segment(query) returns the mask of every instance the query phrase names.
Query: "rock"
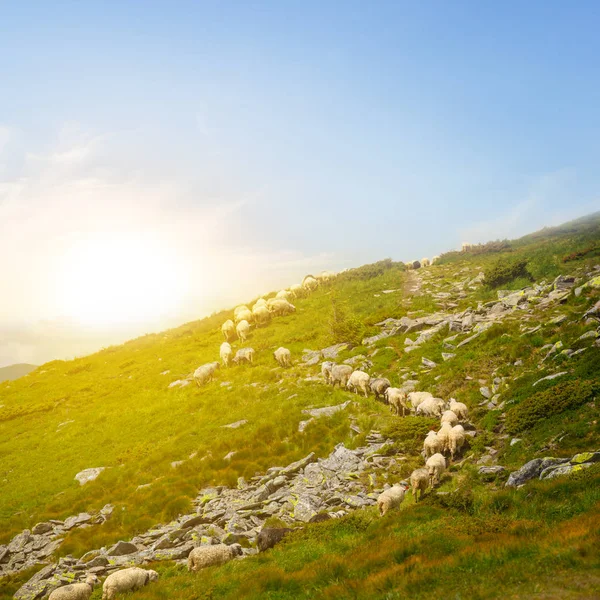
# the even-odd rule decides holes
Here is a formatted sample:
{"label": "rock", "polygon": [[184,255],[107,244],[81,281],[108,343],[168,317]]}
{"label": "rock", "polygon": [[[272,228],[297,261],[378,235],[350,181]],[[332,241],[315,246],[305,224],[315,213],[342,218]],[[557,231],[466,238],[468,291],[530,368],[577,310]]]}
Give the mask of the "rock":
{"label": "rock", "polygon": [[553,281],[553,286],[555,290],[560,291],[570,290],[570,288],[574,287],[575,283],[575,277],[569,276],[560,275]]}
{"label": "rock", "polygon": [[507,469],[503,466],[498,465],[494,466],[483,466],[479,468],[478,473],[484,475],[497,475],[497,474],[505,471]]}
{"label": "rock", "polygon": [[24,531],[12,538],[11,542],[8,545],[7,549],[11,554],[15,554],[23,551],[26,545],[30,542],[31,538],[31,534],[30,530],[26,529]]}
{"label": "rock", "polygon": [[320,460],[320,465],[324,468],[339,474],[356,472],[363,469],[363,464],[360,458],[353,452],[345,447],[343,443],[337,445],[333,453],[327,458],[321,461]]}
{"label": "rock", "polygon": [[407,379],[399,388],[402,393],[409,393],[415,390],[417,385],[420,384],[418,380],[411,379]]}
{"label": "rock", "polygon": [[61,544],[61,540],[55,540],[48,543],[38,550],[36,554],[38,558],[44,558],[49,556],[55,552]]}
{"label": "rock", "polygon": [[300,433],[304,432],[308,425],[316,419],[312,418],[311,419],[300,421],[298,425],[298,432],[300,432]]}
{"label": "rock", "polygon": [[506,487],[515,487],[521,485],[534,478],[538,478],[542,471],[550,467],[568,462],[568,458],[563,459],[551,458],[538,458],[530,461],[524,465],[517,471],[511,473],[506,483]]}
{"label": "rock", "polygon": [[562,324],[563,322],[567,320],[567,316],[562,314],[555,317],[549,321],[549,324],[556,325]]}
{"label": "rock", "polygon": [[170,463],[172,468],[177,468],[183,464],[184,464],[185,461],[184,460],[180,460],[178,461],[174,461]]}
{"label": "rock", "polygon": [[487,387],[481,387],[479,391],[480,391],[481,395],[487,399],[490,399],[492,395],[492,394],[489,388]]}
{"label": "rock", "polygon": [[350,401],[347,401],[342,404],[326,407],[315,409],[303,409],[301,413],[309,415],[315,418],[325,417],[329,417],[338,412],[345,409],[350,403]]}
{"label": "rock", "polygon": [[466,338],[459,343],[457,344],[457,348],[461,347],[469,343],[478,337],[479,337],[480,333],[475,333],[475,334],[471,336]]}
{"label": "rock", "polygon": [[442,354],[441,354],[444,361],[447,361],[455,357],[457,355],[454,353],[448,353],[442,352]]}
{"label": "rock", "polygon": [[294,507],[293,517],[298,520],[308,523],[311,518],[315,517],[323,507],[322,501],[316,496],[305,494],[303,494],[298,497]]}
{"label": "rock", "polygon": [[520,438],[512,438],[510,442],[510,446],[512,446],[522,441]]}
{"label": "rock", "polygon": [[321,351],[322,356],[327,359],[337,359],[339,352],[345,350],[350,346],[346,343],[339,343],[334,345],[333,345],[323,349]]}
{"label": "rock", "polygon": [[536,387],[535,386],[543,381],[550,380],[554,379],[567,374],[567,372],[560,372],[555,374],[549,375],[538,380],[532,384],[532,387]]}
{"label": "rock", "polygon": [[316,460],[315,452],[311,452],[309,455],[304,458],[289,465],[280,471],[283,476],[290,475],[295,473],[302,469],[307,465]]}
{"label": "rock", "polygon": [[570,461],[572,464],[593,463],[600,462],[600,452],[584,452],[576,455],[572,457]]}
{"label": "rock", "polygon": [[110,504],[106,504],[100,511],[100,512],[103,516],[107,517],[111,515],[114,509],[113,505]]}
{"label": "rock", "polygon": [[109,560],[104,556],[100,555],[93,558],[86,563],[86,567],[90,569],[96,567],[103,567],[108,565],[109,564]]}
{"label": "rock", "polygon": [[137,546],[131,542],[119,541],[108,550],[107,554],[110,556],[122,556],[132,554],[138,552]]}
{"label": "rock", "polygon": [[80,472],[75,475],[75,479],[81,484],[79,485],[84,485],[89,482],[95,480],[104,469],[105,471],[105,467],[98,467],[94,468],[89,468],[84,470]]}
{"label": "rock", "polygon": [[303,352],[302,361],[306,366],[310,366],[318,364],[322,360],[322,356],[320,351],[304,350]]}
{"label": "rock", "polygon": [[230,461],[237,453],[237,451],[231,451],[223,457],[223,460]]}
{"label": "rock", "polygon": [[538,478],[541,480],[551,479],[563,475],[567,475],[592,466],[592,463],[582,463],[584,464],[572,465],[571,464],[565,465],[551,466],[543,470]]}
{"label": "rock", "polygon": [[424,357],[422,357],[421,361],[424,366],[428,368],[433,368],[437,366],[437,365],[438,364],[433,361]]}
{"label": "rock", "polygon": [[76,516],[72,516],[67,518],[64,523],[64,528],[67,530],[77,527],[85,523],[89,522],[92,518],[88,513],[81,513]]}
{"label": "rock", "polygon": [[194,547],[194,543],[190,542],[175,548],[154,550],[151,554],[150,558],[151,560],[162,561],[179,560],[187,558],[189,554]]}
{"label": "rock", "polygon": [[32,528],[32,533],[36,535],[40,535],[49,532],[53,530],[53,526],[51,523],[47,522],[43,522],[35,525],[33,529]]}
{"label": "rock", "polygon": [[248,423],[248,421],[244,419],[225,425],[224,425],[220,427],[235,429],[240,427]]}
{"label": "rock", "polygon": [[592,339],[598,338],[600,334],[596,330],[593,330],[586,332],[583,334],[578,338],[579,340]]}

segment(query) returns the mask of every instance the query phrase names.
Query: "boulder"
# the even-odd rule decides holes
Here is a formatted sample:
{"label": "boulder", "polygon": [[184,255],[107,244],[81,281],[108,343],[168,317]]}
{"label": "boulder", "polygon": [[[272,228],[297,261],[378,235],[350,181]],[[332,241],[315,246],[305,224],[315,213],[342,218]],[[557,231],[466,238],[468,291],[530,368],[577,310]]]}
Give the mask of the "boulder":
{"label": "boulder", "polygon": [[107,467],[98,467],[92,468],[85,469],[75,475],[75,479],[81,484],[79,485],[84,485],[89,482],[95,480],[99,475]]}
{"label": "boulder", "polygon": [[136,545],[130,542],[119,541],[109,549],[107,553],[110,556],[118,556],[129,555],[138,552],[138,549]]}
{"label": "boulder", "polygon": [[43,522],[35,525],[32,531],[33,534],[40,535],[49,532],[53,530],[53,526],[51,523],[47,522]]}
{"label": "boulder", "polygon": [[576,472],[589,467],[592,466],[592,463],[585,463],[581,464],[574,465],[570,464],[566,464],[555,466],[551,466],[547,468],[542,471],[539,477],[540,480],[551,479],[559,476],[572,474],[572,472]]}
{"label": "boulder", "polygon": [[333,360],[337,359],[339,352],[340,352],[348,348],[350,346],[346,343],[339,343],[328,347],[321,350],[321,353],[323,357],[329,360]]}
{"label": "boulder", "polygon": [[309,522],[311,518],[317,515],[323,507],[323,503],[320,498],[314,495],[302,494],[296,500],[294,508],[293,517],[297,520],[305,522]]}
{"label": "boulder", "polygon": [[81,513],[77,515],[69,517],[65,520],[64,525],[64,529],[68,530],[81,525],[88,522],[92,519],[91,515],[87,513]]}
{"label": "boulder", "polygon": [[551,458],[540,458],[534,459],[525,464],[517,471],[510,474],[505,487],[514,487],[519,486],[534,478],[538,478],[543,471],[548,468],[551,467],[569,462],[568,458],[559,459],[549,457]]}

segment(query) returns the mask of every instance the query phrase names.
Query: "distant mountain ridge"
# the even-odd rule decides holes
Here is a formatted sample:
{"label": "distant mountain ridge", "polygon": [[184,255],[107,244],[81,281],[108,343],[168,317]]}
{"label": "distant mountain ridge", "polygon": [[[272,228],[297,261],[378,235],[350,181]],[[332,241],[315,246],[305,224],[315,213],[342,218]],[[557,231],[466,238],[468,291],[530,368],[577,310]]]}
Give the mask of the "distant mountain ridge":
{"label": "distant mountain ridge", "polygon": [[38,367],[36,365],[24,363],[18,363],[20,364],[9,365],[9,366],[0,368],[0,382],[8,380],[13,380],[17,379],[26,375]]}

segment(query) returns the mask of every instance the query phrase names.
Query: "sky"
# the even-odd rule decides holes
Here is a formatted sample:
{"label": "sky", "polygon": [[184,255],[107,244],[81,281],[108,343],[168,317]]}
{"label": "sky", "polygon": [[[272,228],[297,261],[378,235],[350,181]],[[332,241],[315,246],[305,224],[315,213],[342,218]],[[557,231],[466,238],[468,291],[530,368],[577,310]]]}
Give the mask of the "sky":
{"label": "sky", "polygon": [[600,5],[596,2],[369,2],[340,1],[206,2],[198,1],[0,2],[0,365],[71,358],[149,332],[165,329],[297,282],[307,273],[342,269],[385,258],[411,260],[489,239],[510,238],[600,210]]}

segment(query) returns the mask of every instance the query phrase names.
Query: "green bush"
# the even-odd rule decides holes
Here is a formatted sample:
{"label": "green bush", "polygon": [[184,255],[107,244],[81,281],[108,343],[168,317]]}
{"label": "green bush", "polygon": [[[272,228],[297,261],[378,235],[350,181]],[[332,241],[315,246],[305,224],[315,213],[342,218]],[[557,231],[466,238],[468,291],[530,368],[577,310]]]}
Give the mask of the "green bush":
{"label": "green bush", "polygon": [[484,284],[492,288],[496,288],[500,286],[508,283],[518,278],[524,278],[528,280],[532,280],[532,276],[527,269],[527,260],[522,259],[510,261],[501,260],[484,271],[485,277]]}
{"label": "green bush", "polygon": [[387,271],[394,268],[403,271],[407,269],[403,262],[395,262],[388,258],[383,260],[356,268],[350,269],[339,274],[337,279],[340,281],[366,280],[381,276]]}
{"label": "green bush", "polygon": [[438,420],[433,418],[426,418],[411,416],[395,419],[386,426],[383,432],[385,436],[391,438],[396,444],[399,451],[404,452],[417,452],[421,450],[423,446],[423,441],[429,431],[438,428]]}
{"label": "green bush", "polygon": [[362,339],[364,327],[360,320],[350,311],[347,304],[335,296],[331,297],[331,315],[329,325],[331,336],[334,343],[348,342],[353,345],[359,345]]}
{"label": "green bush", "polygon": [[569,381],[552,387],[546,390],[533,394],[508,411],[506,418],[506,428],[509,433],[514,434],[531,428],[545,418],[580,406],[593,398],[597,386],[590,382],[582,381]]}

